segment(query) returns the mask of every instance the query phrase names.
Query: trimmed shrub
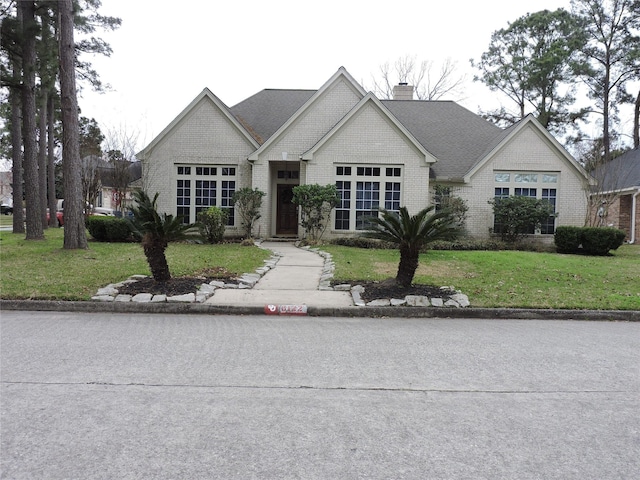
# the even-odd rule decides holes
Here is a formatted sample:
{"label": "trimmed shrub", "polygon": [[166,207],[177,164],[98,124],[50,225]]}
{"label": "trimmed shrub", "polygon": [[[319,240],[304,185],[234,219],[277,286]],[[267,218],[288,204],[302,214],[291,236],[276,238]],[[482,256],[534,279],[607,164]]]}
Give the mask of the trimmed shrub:
{"label": "trimmed shrub", "polygon": [[492,239],[475,239],[471,237],[461,237],[460,239],[449,241],[437,241],[430,244],[429,249],[433,250],[456,251],[474,251],[481,250],[496,251],[508,249],[513,249],[513,245]]}
{"label": "trimmed shrub", "polygon": [[583,227],[565,226],[560,226],[556,228],[554,240],[558,253],[574,254],[579,252]]}
{"label": "trimmed shrub", "polygon": [[524,196],[511,196],[506,198],[499,198],[491,199],[488,203],[492,205],[495,219],[496,229],[495,233],[500,234],[502,241],[509,242],[514,242],[523,237],[529,234],[533,234],[549,217],[558,215],[554,212],[554,208],[548,201]]}
{"label": "trimmed shrub", "polygon": [[300,225],[305,229],[305,235],[310,243],[315,244],[319,242],[328,224],[331,211],[340,203],[340,198],[337,190],[335,184],[331,184],[323,186],[316,184],[306,184],[293,187],[293,195],[292,202],[300,207]]}
{"label": "trimmed shrub", "polygon": [[229,215],[226,211],[216,206],[213,206],[197,214],[198,225],[201,235],[205,238],[207,242],[212,244],[219,243],[222,241]]}
{"label": "trimmed shrub", "polygon": [[610,250],[616,250],[624,241],[626,235],[624,231],[610,227],[586,227],[582,229],[582,246],[585,253],[589,255],[607,255]]}
{"label": "trimmed shrub", "polygon": [[390,242],[386,242],[375,239],[371,239],[362,237],[343,237],[339,238],[332,239],[329,243],[336,245],[359,248],[368,249],[395,249],[398,247],[396,245]]}
{"label": "trimmed shrub", "polygon": [[100,242],[127,242],[131,240],[131,229],[126,219],[108,216],[89,216],[86,220],[86,227],[93,238]]}
{"label": "trimmed shrub", "polygon": [[232,197],[232,202],[236,209],[240,218],[245,234],[245,238],[249,239],[252,238],[253,224],[261,217],[260,210],[262,203],[262,199],[266,194],[256,188],[252,190],[251,188],[246,187],[236,191]]}
{"label": "trimmed shrub", "polygon": [[108,217],[96,216],[89,216],[85,221],[86,227],[92,237],[96,240],[100,242],[107,242],[106,227],[106,222],[108,221]]}
{"label": "trimmed shrub", "polygon": [[595,255],[600,256],[607,255],[610,250],[615,250],[622,245],[626,236],[625,232],[619,229],[610,227],[558,227],[554,238],[558,253],[582,253],[588,255]]}

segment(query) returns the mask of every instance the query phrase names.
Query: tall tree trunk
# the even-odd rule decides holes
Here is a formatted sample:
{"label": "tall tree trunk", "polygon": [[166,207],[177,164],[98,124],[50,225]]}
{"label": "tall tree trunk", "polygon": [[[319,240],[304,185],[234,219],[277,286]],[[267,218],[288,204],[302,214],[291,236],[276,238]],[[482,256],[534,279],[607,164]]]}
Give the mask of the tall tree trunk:
{"label": "tall tree trunk", "polygon": [[634,148],[636,149],[640,148],[640,90],[635,103],[634,114],[634,129],[633,133],[634,143]]}
{"label": "tall tree trunk", "polygon": [[54,95],[51,93],[48,98],[49,102],[49,106],[47,110],[48,114],[47,136],[48,142],[48,158],[47,167],[48,189],[48,207],[50,212],[49,227],[57,227],[57,204],[55,178],[55,144],[54,140],[55,134],[54,130],[55,126]]}
{"label": "tall tree trunk", "polygon": [[[12,152],[12,184],[13,206],[13,233],[25,233],[24,223],[23,202],[23,166],[22,143],[21,92],[18,87],[12,87],[9,92],[11,109],[11,130]],[[17,56],[12,59],[12,67],[15,80],[20,78],[21,67],[19,58]],[[20,8],[18,9],[19,22],[21,18]]]}
{"label": "tall tree trunk", "polygon": [[24,168],[26,211],[26,240],[40,240],[44,238],[41,214],[38,167],[37,148],[35,135],[36,131],[35,73],[36,63],[35,34],[37,26],[35,22],[35,12],[34,1],[18,1],[18,7],[22,12],[22,68],[23,72],[22,105]]}
{"label": "tall tree trunk", "polygon": [[59,0],[59,12],[60,26],[59,45],[61,98],[63,129],[63,170],[65,197],[64,213],[65,217],[64,236],[64,249],[70,249],[87,248],[87,243],[83,210],[80,155],[79,148],[79,127],[77,97],[75,73],[75,56],[73,7],[72,0]]}
{"label": "tall tree trunk", "polygon": [[608,163],[611,159],[610,132],[610,116],[609,93],[608,86],[604,93],[603,112],[604,112],[603,119],[603,158],[605,163]]}
{"label": "tall tree trunk", "polygon": [[38,125],[39,136],[38,153],[38,160],[39,182],[40,204],[41,218],[44,230],[48,227],[47,212],[47,151],[47,121],[48,97],[47,92],[44,87],[41,87],[39,120]]}

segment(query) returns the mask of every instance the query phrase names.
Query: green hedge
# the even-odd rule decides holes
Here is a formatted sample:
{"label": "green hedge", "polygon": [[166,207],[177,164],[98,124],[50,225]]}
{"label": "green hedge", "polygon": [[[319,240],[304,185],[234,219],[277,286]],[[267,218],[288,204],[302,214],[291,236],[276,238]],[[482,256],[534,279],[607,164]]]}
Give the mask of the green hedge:
{"label": "green hedge", "polygon": [[89,216],[86,220],[86,227],[93,238],[100,242],[127,242],[132,240],[132,235],[130,226],[127,220],[122,218],[107,216]]}
{"label": "green hedge", "polygon": [[615,250],[623,244],[626,235],[624,231],[615,228],[607,227],[603,228],[593,227],[589,227],[584,229],[582,237],[582,247],[585,253],[592,255],[604,255],[608,254],[610,250]]}
{"label": "green hedge", "polygon": [[578,253],[582,242],[581,238],[583,227],[561,226],[556,228],[554,240],[558,253]]}
{"label": "green hedge", "polygon": [[390,242],[385,242],[380,240],[364,238],[365,237],[354,236],[356,237],[341,237],[333,239],[328,243],[336,245],[359,248],[370,249],[396,249],[398,246]]}
{"label": "green hedge", "polygon": [[610,227],[565,227],[557,227],[554,238],[558,253],[581,253],[589,255],[596,255],[600,256],[608,254],[610,250],[615,250],[622,245],[626,236],[625,232],[619,229]]}

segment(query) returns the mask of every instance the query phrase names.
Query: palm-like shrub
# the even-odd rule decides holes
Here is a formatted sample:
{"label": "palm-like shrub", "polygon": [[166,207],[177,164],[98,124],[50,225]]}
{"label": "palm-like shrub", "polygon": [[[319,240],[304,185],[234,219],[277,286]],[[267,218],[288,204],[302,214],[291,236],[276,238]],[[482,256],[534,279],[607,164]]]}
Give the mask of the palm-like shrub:
{"label": "palm-like shrub", "polygon": [[414,276],[419,264],[419,255],[422,248],[429,243],[438,240],[454,239],[459,231],[456,219],[447,209],[433,213],[435,206],[429,206],[411,217],[406,207],[401,207],[398,213],[381,209],[381,216],[374,217],[369,220],[371,225],[370,230],[361,235],[365,237],[378,239],[396,244],[400,251],[400,260],[397,275],[395,280],[398,285],[406,288],[411,286]]}
{"label": "palm-like shrub", "polygon": [[184,240],[195,226],[191,224],[182,224],[182,218],[167,214],[160,215],[157,211],[157,192],[152,200],[145,191],[138,190],[133,193],[137,205],[131,208],[134,217],[131,222],[133,234],[139,237],[153,277],[156,281],[163,282],[171,278],[170,272],[166,258],[165,251],[170,241]]}

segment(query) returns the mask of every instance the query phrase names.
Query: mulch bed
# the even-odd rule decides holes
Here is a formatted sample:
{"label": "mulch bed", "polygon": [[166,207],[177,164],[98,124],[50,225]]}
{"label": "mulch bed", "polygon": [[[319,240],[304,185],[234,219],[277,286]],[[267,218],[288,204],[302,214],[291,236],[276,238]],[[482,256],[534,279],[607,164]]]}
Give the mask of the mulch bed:
{"label": "mulch bed", "polygon": [[234,274],[227,271],[221,267],[208,269],[197,272],[195,276],[181,277],[175,277],[165,282],[157,282],[151,277],[128,283],[123,286],[118,288],[118,293],[122,294],[133,295],[141,293],[150,293],[156,295],[163,294],[169,296],[183,295],[196,292],[202,284],[215,280],[236,284],[238,283],[237,279]]}
{"label": "mulch bed", "polygon": [[[203,283],[208,283],[213,280],[223,281],[227,283],[238,283],[237,278],[231,273],[222,268],[201,270],[195,276],[181,277],[175,277],[165,282],[158,282],[150,277],[126,284],[118,289],[120,294],[135,295],[141,293],[150,293],[154,295],[163,294],[169,296],[183,295],[196,292]],[[381,281],[360,280],[362,281],[338,282],[333,284],[343,284],[360,285],[365,288],[360,297],[366,302],[381,299],[403,298],[408,295],[415,295],[447,299],[456,292],[452,290],[429,285],[421,285],[415,284],[408,288],[400,287],[391,280]]]}
{"label": "mulch bed", "polygon": [[359,296],[366,302],[372,301],[378,299],[393,299],[391,298],[401,299],[408,295],[426,296],[432,298],[442,298],[446,300],[451,295],[457,293],[450,289],[443,289],[435,286],[414,284],[410,287],[406,288],[400,286],[391,281],[376,282],[372,281],[363,281],[337,282],[333,284],[343,284],[348,283],[352,285],[362,285],[365,291]]}

